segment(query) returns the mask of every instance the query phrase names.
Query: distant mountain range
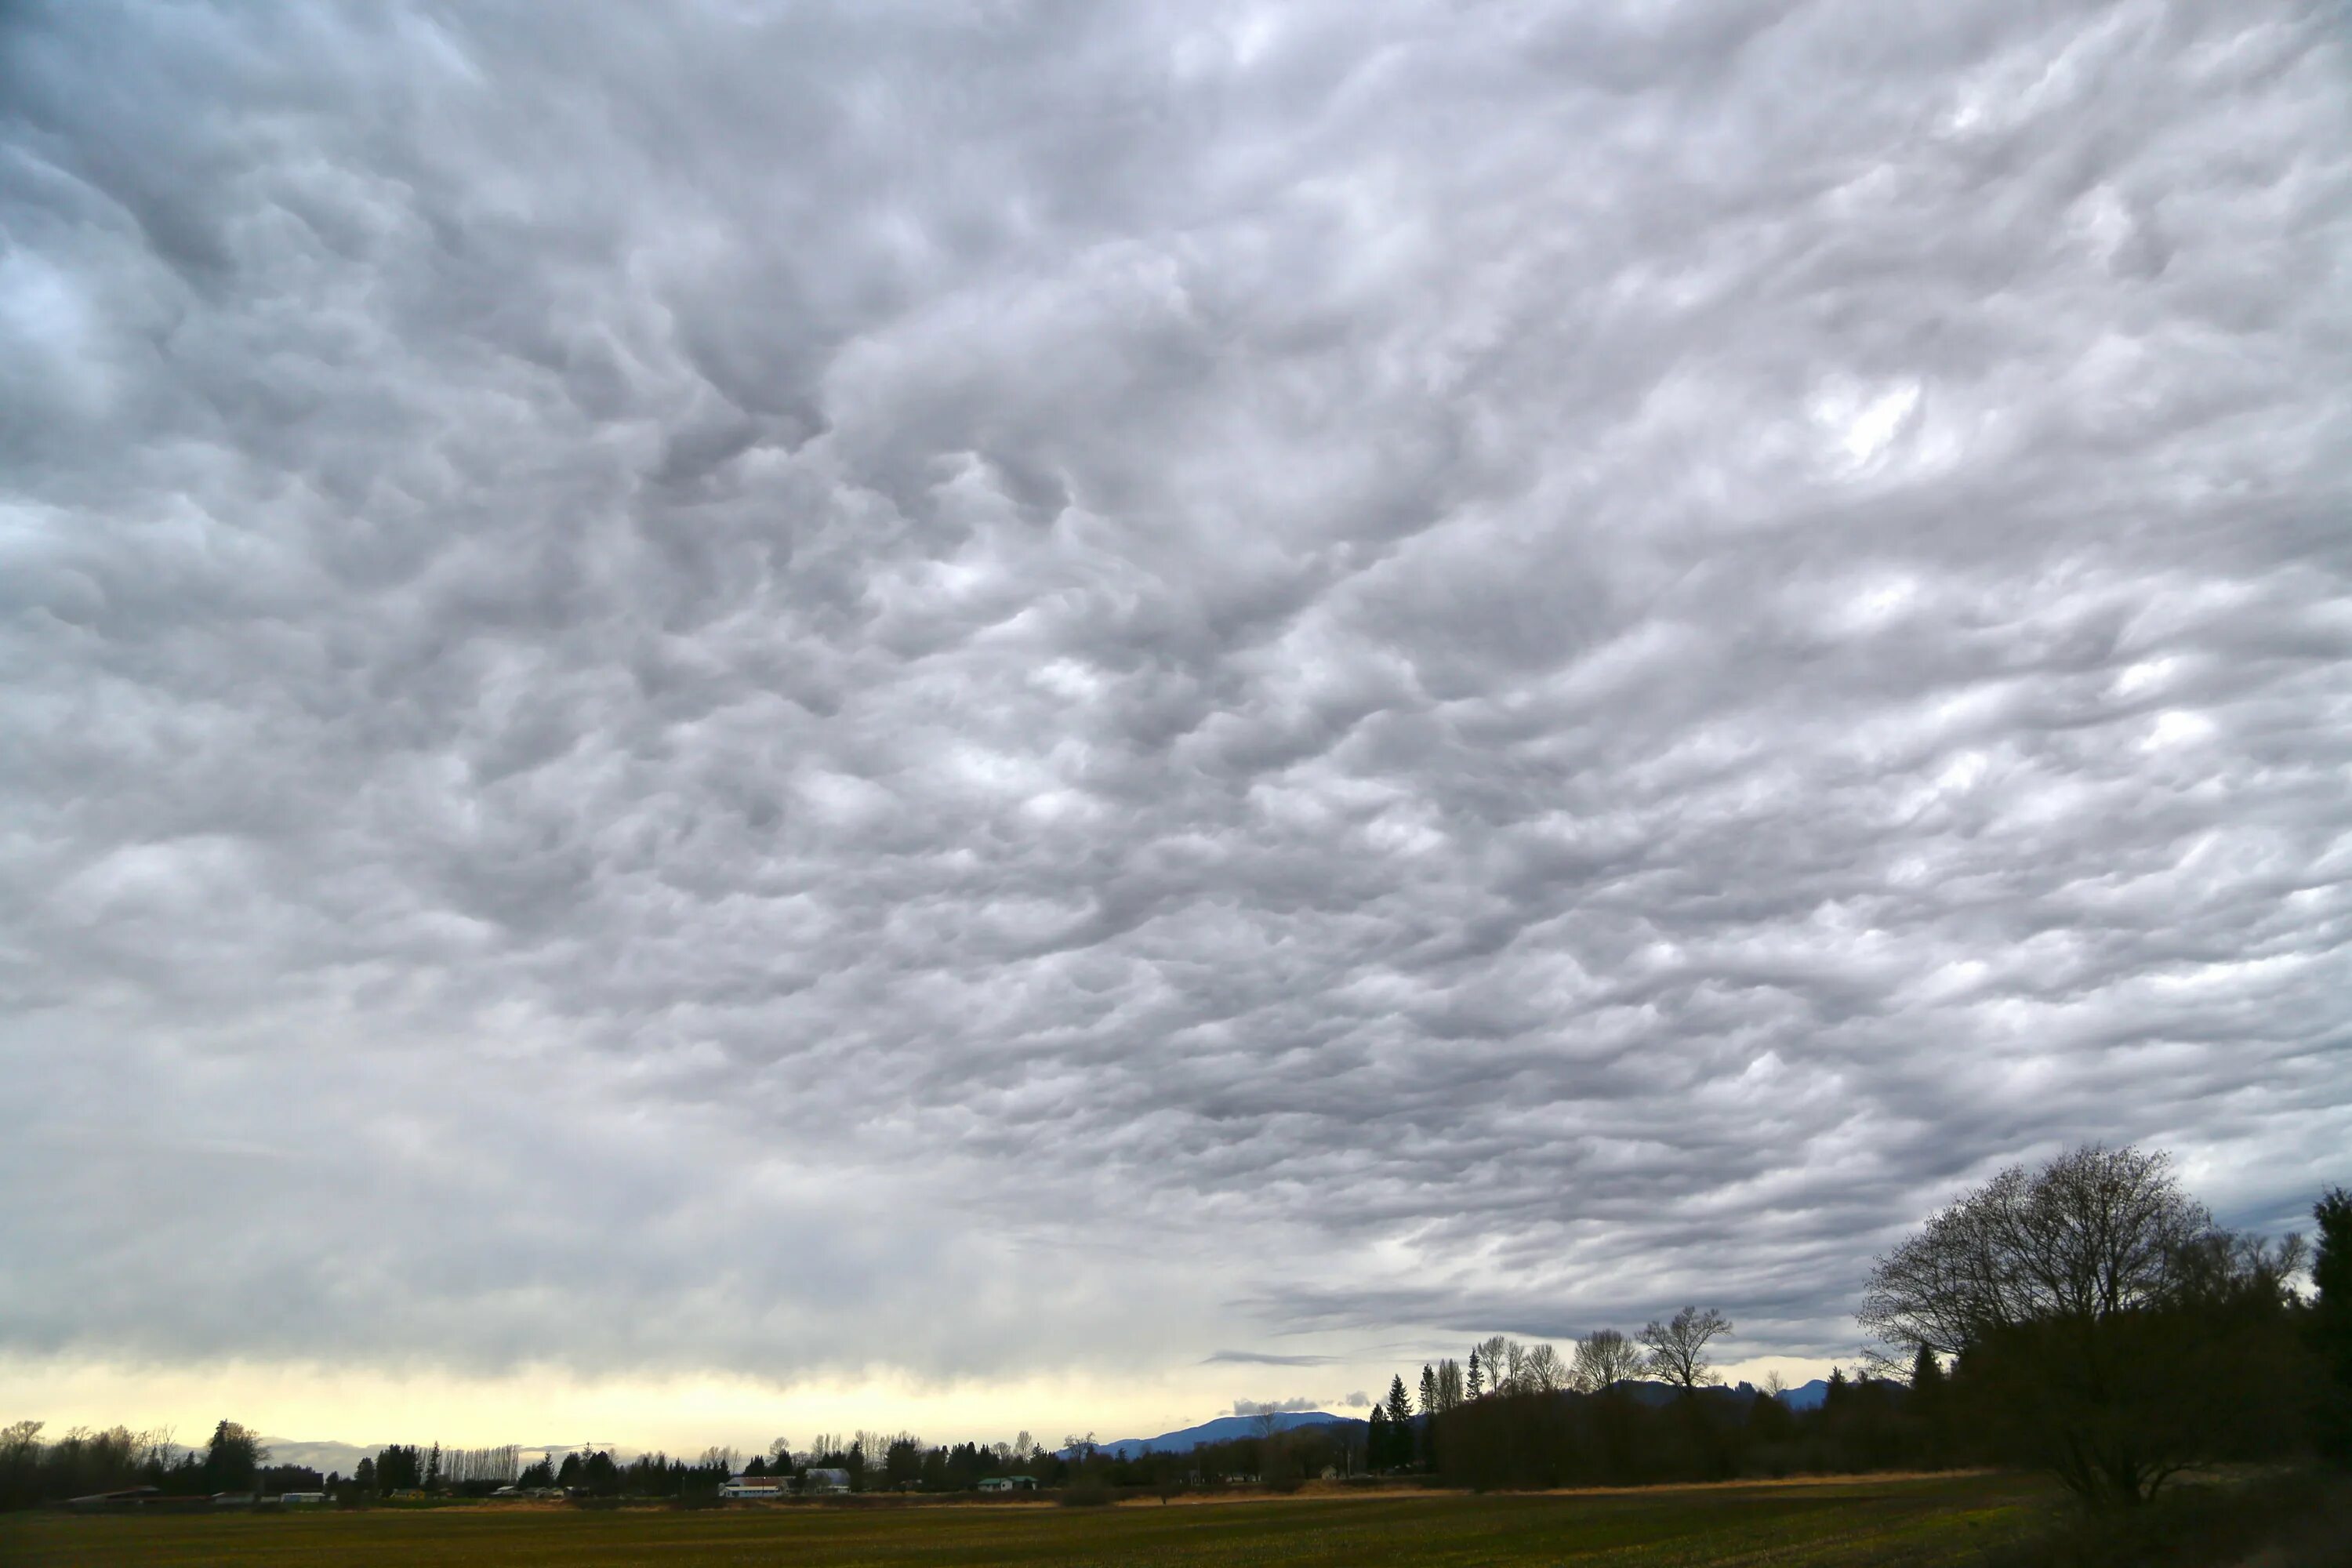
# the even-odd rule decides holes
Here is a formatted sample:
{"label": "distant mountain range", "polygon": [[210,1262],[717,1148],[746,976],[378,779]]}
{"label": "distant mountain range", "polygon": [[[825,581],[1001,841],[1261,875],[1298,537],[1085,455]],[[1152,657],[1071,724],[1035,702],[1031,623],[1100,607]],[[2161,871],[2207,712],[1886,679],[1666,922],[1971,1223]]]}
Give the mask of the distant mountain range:
{"label": "distant mountain range", "polygon": [[[1121,1439],[1096,1445],[1097,1451],[1117,1458],[1131,1458],[1148,1452],[1183,1454],[1202,1444],[1225,1442],[1260,1434],[1262,1418],[1255,1415],[1228,1415],[1152,1437]],[[1280,1413],[1274,1418],[1276,1429],[1286,1431],[1305,1426],[1329,1426],[1361,1428],[1368,1425],[1362,1420],[1319,1412]],[[1065,1449],[1061,1457],[1069,1458],[1069,1450]]]}
{"label": "distant mountain range", "polygon": [[[331,1441],[307,1441],[264,1436],[260,1440],[270,1464],[305,1466],[325,1474],[352,1475],[361,1458],[373,1459],[387,1444],[361,1445]],[[543,1452],[556,1457],[572,1450],[572,1445],[537,1446],[521,1445],[518,1451],[525,1464],[534,1460]],[[640,1451],[604,1444],[612,1449],[616,1459],[625,1463]],[[429,1439],[421,1446],[431,1447]]]}
{"label": "distant mountain range", "polygon": [[361,1458],[373,1458],[383,1445],[365,1446],[330,1441],[310,1442],[265,1436],[260,1440],[270,1464],[304,1466],[320,1471],[321,1475],[339,1473],[346,1477],[352,1475]]}
{"label": "distant mountain range", "polygon": [[[1650,1380],[1628,1379],[1612,1385],[1613,1389],[1644,1405],[1656,1406],[1666,1405],[1682,1396],[1685,1391],[1679,1384]],[[1743,1382],[1734,1385],[1701,1385],[1693,1392],[1705,1399],[1748,1401],[1761,1396],[1750,1384]]]}
{"label": "distant mountain range", "polygon": [[1780,1395],[1781,1402],[1792,1410],[1804,1411],[1819,1408],[1825,1401],[1828,1384],[1824,1379],[1814,1379],[1803,1384],[1784,1390]]}
{"label": "distant mountain range", "polygon": [[[1148,1452],[1188,1453],[1201,1444],[1225,1442],[1259,1434],[1259,1416],[1229,1415],[1150,1438],[1128,1438],[1096,1445],[1098,1451],[1117,1458],[1130,1458]],[[1682,1389],[1668,1383],[1628,1379],[1614,1386],[1643,1405],[1662,1405],[1681,1395]],[[1320,1412],[1286,1413],[1277,1417],[1277,1430],[1313,1426],[1338,1426],[1362,1430],[1367,1424],[1364,1420]],[[1816,1380],[1782,1393],[1780,1399],[1793,1410],[1816,1409],[1824,1400],[1827,1384]],[[1696,1391],[1703,1398],[1749,1401],[1761,1395],[1750,1384],[1742,1383],[1736,1385],[1704,1387]]]}
{"label": "distant mountain range", "polygon": [[[1261,1418],[1254,1415],[1228,1415],[1148,1438],[1127,1438],[1097,1445],[1098,1451],[1124,1460],[1149,1452],[1186,1454],[1198,1446],[1257,1436]],[[323,1473],[352,1474],[361,1458],[373,1458],[382,1446],[329,1442],[309,1442],[267,1436],[262,1439],[272,1463],[305,1465]],[[1325,1425],[1362,1430],[1368,1425],[1363,1419],[1321,1412],[1289,1412],[1275,1417],[1277,1431]],[[1794,1411],[1817,1409],[1825,1400],[1827,1383],[1817,1379],[1781,1392],[1780,1401]],[[1667,1384],[1632,1379],[1620,1386],[1642,1403],[1654,1405],[1669,1402],[1680,1391]],[[1702,1391],[1719,1396],[1755,1395],[1756,1391],[1743,1383],[1734,1387]]]}
{"label": "distant mountain range", "polygon": [[[1795,1388],[1785,1390],[1780,1396],[1784,1404],[1796,1410],[1811,1410],[1819,1407],[1825,1402],[1828,1384],[1824,1380],[1816,1379]],[[1906,1385],[1901,1382],[1865,1376],[1850,1380],[1856,1388],[1868,1384],[1900,1390]]]}

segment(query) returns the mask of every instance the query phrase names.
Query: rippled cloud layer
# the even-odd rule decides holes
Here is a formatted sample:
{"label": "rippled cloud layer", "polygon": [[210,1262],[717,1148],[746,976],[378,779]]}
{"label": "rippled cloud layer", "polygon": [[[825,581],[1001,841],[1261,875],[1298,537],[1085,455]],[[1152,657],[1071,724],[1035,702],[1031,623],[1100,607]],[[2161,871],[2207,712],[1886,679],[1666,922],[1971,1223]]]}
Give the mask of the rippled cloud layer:
{"label": "rippled cloud layer", "polygon": [[1991,1164],[2085,1137],[2165,1144],[2231,1219],[2283,1226],[2352,1148],[2352,55],[2319,3],[1592,4],[1568,5],[695,5],[673,8],[26,6],[0,21],[0,1349],[34,1355],[330,1356],[466,1371],[513,1363],[980,1378],[1157,1360],[1276,1377],[1473,1330],[1561,1336],[1706,1299],[1736,1317],[1746,1353],[1839,1354],[1870,1254]]}

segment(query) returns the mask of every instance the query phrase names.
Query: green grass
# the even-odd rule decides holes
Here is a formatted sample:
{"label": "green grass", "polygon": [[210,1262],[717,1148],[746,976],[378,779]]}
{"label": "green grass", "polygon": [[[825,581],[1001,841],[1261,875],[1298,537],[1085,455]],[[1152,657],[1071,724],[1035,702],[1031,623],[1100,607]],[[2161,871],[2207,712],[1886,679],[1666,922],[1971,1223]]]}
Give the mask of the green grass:
{"label": "green grass", "polygon": [[2047,1492],[2015,1478],[1972,1476],[1568,1495],[1314,1497],[1201,1504],[1129,1503],[1109,1510],[1023,1507],[596,1511],[491,1508],[153,1518],[0,1517],[0,1562],[16,1568],[137,1563],[161,1568],[308,1563],[565,1565],[792,1563],[796,1568],[897,1568],[900,1565],[1245,1565],[1411,1563],[1415,1567],[1566,1563],[1598,1568],[1697,1568],[1738,1564],[1786,1568],[1979,1563],[1989,1548],[2016,1539],[2044,1518]]}

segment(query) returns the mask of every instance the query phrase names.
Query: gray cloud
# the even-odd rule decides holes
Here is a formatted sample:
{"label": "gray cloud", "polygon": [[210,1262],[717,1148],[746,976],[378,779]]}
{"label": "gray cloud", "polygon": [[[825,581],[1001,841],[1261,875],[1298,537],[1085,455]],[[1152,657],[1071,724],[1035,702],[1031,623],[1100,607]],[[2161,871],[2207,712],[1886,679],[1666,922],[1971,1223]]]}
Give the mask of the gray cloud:
{"label": "gray cloud", "polygon": [[1325,1402],[1300,1396],[1270,1401],[1234,1400],[1230,1413],[1236,1415],[1250,1415],[1318,1411],[1322,1409]]}
{"label": "gray cloud", "polygon": [[1312,1367],[1330,1364],[1338,1358],[1325,1354],[1290,1354],[1221,1350],[1202,1359],[1202,1364],[1240,1364],[1295,1367]]}
{"label": "gray cloud", "polygon": [[224,13],[120,3],[16,9],[0,27],[0,1003],[1,1349],[177,1357],[298,1353],[436,1365],[739,1366],[779,1377],[888,1363],[933,1378],[1202,1355],[1265,1332],[1318,1331],[1296,1365],[1381,1335],[1569,1334],[1705,1299],[1733,1312],[1748,1352],[1838,1353],[1869,1254],[2001,1161],[2089,1136],[2163,1143],[2231,1220],[2285,1226],[2352,1143],[2352,855],[2342,788],[2352,750],[2347,58],[2327,7],[2293,4],[1727,4],[1683,7],[999,7],[914,26],[853,5],[625,15],[320,6]]}

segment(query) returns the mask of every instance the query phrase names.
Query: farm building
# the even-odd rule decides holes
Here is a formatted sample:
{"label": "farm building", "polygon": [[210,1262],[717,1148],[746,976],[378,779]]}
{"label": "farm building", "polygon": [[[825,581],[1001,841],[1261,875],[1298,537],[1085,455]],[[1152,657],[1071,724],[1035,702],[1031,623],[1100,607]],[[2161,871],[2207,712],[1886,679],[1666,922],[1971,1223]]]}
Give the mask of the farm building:
{"label": "farm building", "polygon": [[775,1499],[788,1495],[790,1478],[772,1475],[739,1475],[731,1476],[719,1489],[719,1496],[723,1499],[736,1500]]}

